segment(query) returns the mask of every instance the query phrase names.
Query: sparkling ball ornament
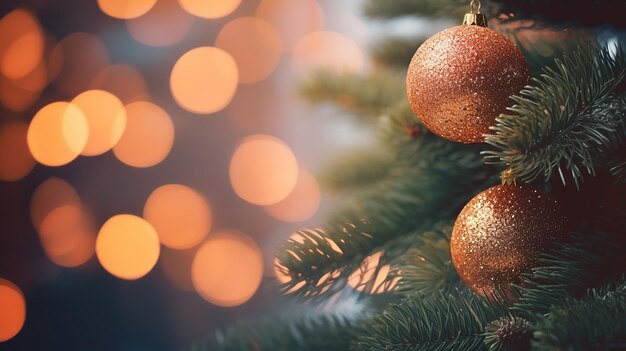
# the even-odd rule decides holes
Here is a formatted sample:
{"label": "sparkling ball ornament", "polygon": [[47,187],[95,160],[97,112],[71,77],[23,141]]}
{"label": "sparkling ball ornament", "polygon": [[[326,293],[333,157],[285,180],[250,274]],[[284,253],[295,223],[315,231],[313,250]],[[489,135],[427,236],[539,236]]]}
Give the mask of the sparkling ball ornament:
{"label": "sparkling ball ornament", "polygon": [[427,40],[416,52],[409,66],[407,76],[407,95],[414,113],[431,132],[452,141],[464,143],[483,143],[483,135],[490,133],[489,127],[495,125],[495,119],[513,103],[509,96],[519,93],[522,88],[530,82],[531,77],[528,64],[520,50],[511,42],[502,35],[486,27],[486,19],[475,25],[464,24],[442,31]]}
{"label": "sparkling ball ornament", "polygon": [[567,222],[564,207],[551,195],[531,186],[498,185],[485,190],[472,199],[462,210],[455,223],[451,239],[451,255],[456,270],[465,283],[475,292],[488,295],[498,288],[507,293],[512,283],[520,283],[522,273],[530,272],[532,268],[537,266],[539,254],[555,241],[562,239],[567,229]]}

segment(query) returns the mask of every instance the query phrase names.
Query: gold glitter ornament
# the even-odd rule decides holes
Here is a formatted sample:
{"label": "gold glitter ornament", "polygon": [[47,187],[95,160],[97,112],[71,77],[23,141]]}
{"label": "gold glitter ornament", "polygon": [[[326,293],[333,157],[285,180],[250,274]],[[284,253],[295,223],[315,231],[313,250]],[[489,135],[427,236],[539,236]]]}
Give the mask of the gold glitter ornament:
{"label": "gold glitter ornament", "polygon": [[478,12],[465,15],[465,24],[447,29],[428,39],[416,52],[409,66],[407,76],[407,93],[409,102],[417,118],[432,132],[451,141],[466,143],[483,143],[483,135],[490,133],[489,127],[495,124],[495,120],[512,102],[510,96],[519,93],[522,88],[530,82],[531,77],[528,64],[520,50],[511,42],[502,35],[486,27],[486,17]]}
{"label": "gold glitter ornament", "polygon": [[497,287],[508,294],[511,283],[521,283],[521,274],[530,272],[532,268],[537,266],[539,256],[549,245],[563,237],[567,230],[565,209],[552,195],[530,186],[498,185],[485,190],[472,199],[462,210],[455,223],[451,239],[451,254],[454,266],[464,282],[476,293],[490,295]]}

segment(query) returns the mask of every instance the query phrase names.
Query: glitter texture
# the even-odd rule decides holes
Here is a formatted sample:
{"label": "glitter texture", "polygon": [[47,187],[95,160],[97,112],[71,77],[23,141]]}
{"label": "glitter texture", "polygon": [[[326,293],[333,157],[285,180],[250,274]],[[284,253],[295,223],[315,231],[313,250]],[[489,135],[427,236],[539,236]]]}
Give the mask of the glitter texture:
{"label": "glitter texture", "polygon": [[536,266],[539,254],[555,241],[561,239],[566,231],[566,216],[562,205],[549,194],[530,186],[499,185],[485,190],[472,199],[462,210],[455,223],[451,240],[451,253],[454,266],[465,283],[474,291],[481,294],[491,294],[497,286],[507,293],[511,283],[521,283],[520,274],[529,272]]}
{"label": "glitter texture", "polygon": [[474,25],[463,25],[450,28],[439,33],[428,39],[416,52],[410,64],[407,75],[407,94],[414,113],[430,131],[449,140],[465,143],[483,143],[483,135],[490,133],[489,127],[495,124],[495,120],[512,102],[509,97],[520,92],[523,87],[529,83],[531,77],[527,62],[519,49],[502,35],[488,28]]}

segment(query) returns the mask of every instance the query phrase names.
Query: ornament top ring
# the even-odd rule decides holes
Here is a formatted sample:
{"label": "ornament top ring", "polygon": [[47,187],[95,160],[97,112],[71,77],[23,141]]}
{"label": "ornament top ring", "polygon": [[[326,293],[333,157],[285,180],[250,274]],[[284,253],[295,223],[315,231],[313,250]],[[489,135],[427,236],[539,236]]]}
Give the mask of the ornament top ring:
{"label": "ornament top ring", "polygon": [[436,34],[425,42],[416,52],[409,66],[407,76],[407,95],[413,111],[430,131],[446,139],[463,143],[480,143],[490,131],[489,127],[495,124],[495,120],[512,102],[510,96],[516,94],[529,82],[531,77],[527,62],[519,49],[502,35],[486,27],[487,23],[486,16],[479,13],[479,4],[465,18],[464,25],[453,27]]}

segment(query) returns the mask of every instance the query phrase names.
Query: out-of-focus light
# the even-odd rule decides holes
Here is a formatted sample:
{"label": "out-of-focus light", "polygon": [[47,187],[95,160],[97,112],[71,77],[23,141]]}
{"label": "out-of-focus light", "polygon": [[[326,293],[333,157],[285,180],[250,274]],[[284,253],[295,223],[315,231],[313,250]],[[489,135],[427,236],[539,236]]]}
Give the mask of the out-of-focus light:
{"label": "out-of-focus light", "polygon": [[0,21],[0,71],[7,77],[11,79],[18,79],[30,73],[41,61],[45,46],[45,40],[43,30],[35,17],[29,12],[23,9],[17,9],[4,16]]}
{"label": "out-of-focus light", "polygon": [[192,263],[197,249],[178,250],[163,248],[159,260],[160,265],[167,279],[177,288],[184,291],[194,291],[191,275]]}
{"label": "out-of-focus light", "polygon": [[237,64],[239,71],[239,79],[241,83],[249,84],[258,82],[266,78],[274,71],[280,60],[283,50],[282,41],[278,32],[270,23],[262,19],[253,17],[242,17],[231,21],[222,28],[217,37],[215,46],[224,50],[233,56]]}
{"label": "out-of-focus light", "polygon": [[76,158],[84,149],[89,136],[89,129],[87,120],[81,109],[74,105],[66,102],[55,102],[47,105],[37,112],[30,124],[27,134],[27,140],[28,146],[32,155],[39,163],[50,166],[59,166],[67,164]]}
{"label": "out-of-focus light", "polygon": [[21,112],[29,108],[39,97],[42,91],[38,90],[34,91],[22,88],[13,80],[4,77],[0,77],[0,103],[12,111]]}
{"label": "out-of-focus light", "polygon": [[109,55],[105,46],[99,38],[94,35],[86,33],[74,33],[64,38],[56,45],[51,54],[51,57],[62,57],[61,67],[54,83],[55,87],[67,96],[73,96],[89,89],[89,85],[99,72],[109,65]]}
{"label": "out-of-focus light", "polygon": [[297,222],[304,221],[312,217],[317,211],[319,207],[321,198],[321,192],[320,187],[315,177],[305,170],[300,169],[297,182],[292,192],[284,199],[280,202],[269,206],[263,207],[269,214],[278,219],[289,222]]}
{"label": "out-of-focus light", "polygon": [[125,130],[120,139],[113,149],[115,156],[122,162],[130,166],[142,168],[154,166],[164,160],[171,150],[174,140],[174,126],[167,112],[158,106],[152,103],[143,101],[136,101],[125,106],[126,110],[127,118]]}
{"label": "out-of-focus light", "polygon": [[42,91],[48,83],[48,74],[45,61],[41,61],[31,72],[20,78],[12,79],[0,75],[0,100],[2,104],[11,110],[19,112],[23,111],[32,105],[40,95]]}
{"label": "out-of-focus light", "polygon": [[99,155],[111,149],[120,139],[124,131],[126,124],[126,111],[123,104],[117,97],[110,93],[102,90],[89,90],[78,95],[72,100],[72,104],[81,109],[87,120],[89,131],[89,135],[87,143],[81,153],[82,155],[91,156]]}
{"label": "out-of-focus light", "polygon": [[168,184],[160,187],[153,191],[146,201],[143,214],[145,219],[149,221],[156,230],[162,245],[175,249],[185,249],[193,247],[202,241],[209,233],[212,221],[211,211],[207,202],[203,196],[195,190],[187,186],[176,184]]}
{"label": "out-of-focus light", "polygon": [[296,158],[289,147],[280,140],[268,135],[255,135],[243,139],[235,151],[231,159],[229,169],[230,182],[236,194],[244,200],[257,205],[272,205],[284,200],[293,190],[298,179],[298,166]]}
{"label": "out-of-focus light", "polygon": [[98,5],[104,13],[112,17],[120,19],[132,19],[143,15],[151,9],[158,0],[97,0]]}
{"label": "out-of-focus light", "polygon": [[89,260],[94,255],[95,233],[95,226],[91,217],[87,214],[81,208],[74,205],[65,205],[56,208],[49,213],[43,220],[38,229],[42,246],[46,254],[51,261],[60,266],[67,267],[75,267],[81,265]]}
{"label": "out-of-focus light", "polygon": [[181,7],[186,11],[196,16],[209,19],[214,19],[224,17],[232,13],[240,4],[242,0],[221,0],[217,1],[211,0],[178,0]]}
{"label": "out-of-focus light", "polygon": [[90,89],[98,89],[107,91],[113,94],[125,103],[141,100],[146,100],[149,96],[144,78],[141,73],[131,66],[124,64],[117,64],[105,68],[97,74],[90,85]]}
{"label": "out-of-focus light", "polygon": [[30,208],[30,216],[34,227],[39,230],[44,219],[55,209],[64,206],[72,206],[81,208],[81,201],[79,196],[75,189],[67,182],[59,178],[50,178],[39,185],[31,197]]}
{"label": "out-of-focus light", "polygon": [[319,31],[307,35],[300,40],[293,50],[292,55],[293,65],[295,69],[302,72],[306,72],[311,70],[324,68],[342,72],[359,72],[363,70],[365,66],[365,57],[363,52],[354,41],[342,34],[330,31]]}
{"label": "out-of-focus light", "polygon": [[0,313],[0,343],[9,340],[19,333],[23,326],[26,318],[26,303],[22,292],[15,284],[5,279],[0,278],[0,310],[3,313]]}
{"label": "out-of-focus light", "polygon": [[256,15],[261,18],[265,19],[271,23],[278,29],[286,47],[290,49],[305,35],[312,32],[321,30],[324,25],[324,11],[316,0],[300,0],[296,1],[290,0],[262,0],[259,4],[256,11]]}
{"label": "out-of-focus light", "polygon": [[191,112],[199,114],[207,114],[219,111],[229,104],[236,92],[239,79],[237,64],[231,55],[221,49],[212,47],[199,47],[189,51],[179,58],[172,70],[170,80],[170,87],[174,98],[181,107]]}
{"label": "out-of-focus light", "polygon": [[144,15],[138,18],[132,19],[126,22],[129,33],[134,39],[143,44],[157,47],[173,45],[183,39],[190,32],[193,22],[193,17],[182,9],[176,0],[158,0],[156,4]]}
{"label": "out-of-focus light", "polygon": [[0,127],[0,180],[7,181],[16,181],[22,179],[31,172],[35,165],[35,161],[31,155],[26,141],[26,137],[28,129],[28,123],[20,121],[13,121],[5,124]]}
{"label": "out-of-focus light", "polygon": [[139,279],[149,273],[157,262],[160,251],[159,239],[155,230],[147,221],[137,216],[127,214],[115,215],[104,223],[98,234],[96,241],[96,254],[101,264],[108,272],[117,277],[129,280]]}
{"label": "out-of-focus light", "polygon": [[254,295],[260,284],[263,274],[263,259],[260,249],[252,239],[241,233],[221,232],[212,234],[206,242],[199,248],[192,265],[192,281],[197,292],[206,300],[216,305],[224,307],[232,307],[240,305],[247,301]]}

